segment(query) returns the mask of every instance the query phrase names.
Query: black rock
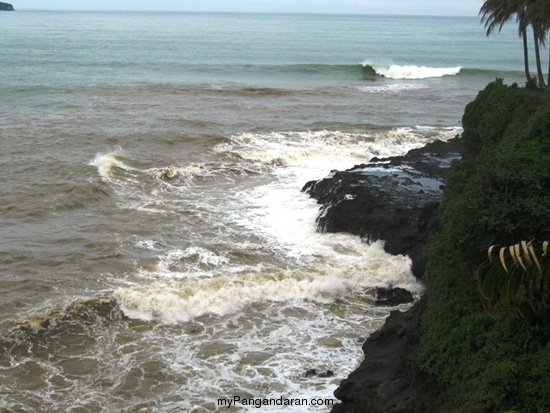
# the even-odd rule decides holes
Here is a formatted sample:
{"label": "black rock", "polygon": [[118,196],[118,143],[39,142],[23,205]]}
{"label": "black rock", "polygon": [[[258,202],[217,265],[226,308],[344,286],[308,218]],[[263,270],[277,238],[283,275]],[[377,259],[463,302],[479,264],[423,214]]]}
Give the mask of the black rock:
{"label": "black rock", "polygon": [[315,369],[308,369],[305,373],[305,377],[309,377],[317,375],[317,370]]}
{"label": "black rock", "polygon": [[[444,176],[452,161],[461,157],[462,150],[455,139],[448,142],[438,141],[399,157],[384,159],[374,159],[368,164],[358,165],[346,171],[333,171],[329,177],[316,181],[309,182],[302,188],[321,204],[317,225],[319,232],[348,232],[369,240],[384,240],[386,252],[407,255],[413,260],[413,272],[418,278],[424,273],[425,259],[424,250],[433,237],[440,229],[438,209],[444,183]],[[427,413],[438,411],[433,402],[441,389],[435,381],[420,369],[418,362],[421,317],[425,304],[424,296],[407,312],[393,311],[387,319],[382,329],[371,335],[363,345],[364,359],[360,366],[343,381],[333,394],[342,402],[333,406],[332,413]],[[377,290],[377,303],[387,305],[396,305],[412,299],[410,292]]]}
{"label": "black rock", "polygon": [[317,229],[321,232],[349,232],[371,241],[385,240],[385,249],[388,253],[409,255],[413,262],[413,272],[418,278],[422,275],[425,265],[424,249],[434,233],[440,231],[440,222],[438,216],[438,208],[442,193],[442,187],[445,173],[450,166],[452,160],[460,158],[461,152],[458,143],[453,140],[446,142],[437,141],[417,150],[413,150],[403,156],[377,160],[368,164],[357,165],[347,171],[334,171],[326,178],[306,183],[303,189],[321,204],[320,211],[317,221]]}
{"label": "black rock", "polygon": [[380,287],[376,289],[376,305],[381,306],[396,306],[402,304],[414,302],[414,298],[411,292],[405,289],[397,287],[395,288],[382,288]]}
{"label": "black rock", "polygon": [[363,345],[363,350],[365,358],[361,365],[346,378],[335,391],[334,396],[342,402],[333,406],[331,413],[425,413],[437,411],[437,406],[433,405],[434,395],[441,391],[436,382],[418,367],[418,354],[420,335],[420,321],[424,306],[423,298],[407,312],[393,311],[387,319],[382,329],[372,334]]}

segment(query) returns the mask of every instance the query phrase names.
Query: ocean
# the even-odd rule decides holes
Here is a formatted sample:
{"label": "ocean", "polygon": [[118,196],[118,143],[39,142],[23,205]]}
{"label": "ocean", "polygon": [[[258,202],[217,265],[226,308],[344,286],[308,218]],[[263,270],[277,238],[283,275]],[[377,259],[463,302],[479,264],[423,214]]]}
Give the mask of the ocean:
{"label": "ocean", "polygon": [[0,412],[174,412],[329,412],[335,387],[361,362],[361,345],[394,308],[374,307],[374,287],[401,286],[420,296],[424,286],[411,275],[409,257],[385,254],[383,242],[368,243],[350,234],[329,234],[316,232],[317,203],[300,190],[306,182],[378,157],[399,155],[437,139],[445,140],[460,134],[463,109],[487,83],[500,76],[507,83],[524,83],[521,42],[513,25],[487,39],[478,17],[408,17],[404,16],[16,11],[0,14],[0,174]]}

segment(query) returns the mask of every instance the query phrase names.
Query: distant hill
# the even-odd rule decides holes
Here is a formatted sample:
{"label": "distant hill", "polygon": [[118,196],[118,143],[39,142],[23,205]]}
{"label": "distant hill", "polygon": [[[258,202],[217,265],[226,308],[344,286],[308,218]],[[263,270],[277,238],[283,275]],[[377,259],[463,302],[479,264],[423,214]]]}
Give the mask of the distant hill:
{"label": "distant hill", "polygon": [[6,11],[14,11],[14,8],[12,4],[0,2],[0,12],[1,10]]}

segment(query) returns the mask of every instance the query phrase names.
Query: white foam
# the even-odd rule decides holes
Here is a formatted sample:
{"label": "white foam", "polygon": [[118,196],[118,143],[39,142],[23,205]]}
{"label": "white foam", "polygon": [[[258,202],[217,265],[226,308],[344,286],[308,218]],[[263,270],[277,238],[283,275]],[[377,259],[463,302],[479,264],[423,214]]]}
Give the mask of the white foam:
{"label": "white foam", "polygon": [[[204,185],[205,180],[197,181],[198,178],[205,179],[212,177],[212,183],[224,181],[231,184],[233,178],[252,174],[273,175],[281,182],[292,182],[297,189],[307,181],[325,176],[333,169],[346,169],[358,163],[368,162],[372,157],[400,155],[411,149],[422,146],[433,139],[438,133],[443,137],[442,131],[428,132],[420,127],[414,128],[400,128],[385,132],[345,133],[338,131],[320,131],[265,133],[244,133],[231,136],[228,143],[218,145],[212,150],[221,156],[217,168],[203,164],[193,163],[189,164],[162,166],[145,169],[130,165],[130,157],[122,148],[108,153],[98,153],[89,164],[96,167],[103,182],[109,185],[120,207],[153,214],[171,214],[178,210],[181,195],[190,193],[190,189],[199,182]],[[132,160],[132,165],[139,165],[139,161]],[[201,207],[208,208],[209,203],[204,203]],[[200,196],[205,197],[205,193],[201,191]]]}
{"label": "white foam", "polygon": [[[176,210],[173,206],[181,203],[181,194],[194,184],[197,177],[205,177],[212,176],[219,172],[212,169],[202,164],[196,163],[185,164],[180,166],[174,165],[144,169],[139,167],[139,160],[133,160],[128,153],[121,148],[112,152],[99,153],[89,162],[90,166],[95,166],[101,179],[108,187],[117,200],[119,208],[130,209],[151,214],[171,214]],[[130,167],[130,161],[134,166]]]}
{"label": "white foam", "polygon": [[215,171],[203,164],[199,163],[190,163],[190,164],[178,166],[176,165],[172,165],[164,167],[152,168],[142,171],[146,174],[154,177],[156,181],[161,183],[164,185],[178,187],[191,185],[194,181],[196,177],[202,177],[215,175]]}
{"label": "white foam", "polygon": [[205,314],[225,315],[237,312],[255,303],[270,302],[290,302],[298,300],[310,300],[321,303],[332,302],[336,299],[368,287],[385,286],[392,285],[410,289],[420,294],[422,287],[413,277],[410,270],[411,261],[408,257],[385,254],[381,243],[365,244],[355,237],[342,234],[327,234],[318,236],[327,240],[307,257],[301,257],[309,267],[290,269],[266,269],[259,265],[255,271],[249,267],[249,272],[224,276],[220,274],[212,278],[190,278],[168,283],[159,281],[145,287],[141,286],[120,288],[114,294],[120,307],[128,317],[146,320],[158,320],[166,322],[183,322]]}
{"label": "white foam", "polygon": [[205,248],[194,246],[183,249],[173,249],[161,255],[154,274],[148,273],[147,277],[174,279],[183,278],[211,276],[212,274],[211,270],[228,262],[228,259],[223,255],[218,254]]}
{"label": "white foam", "polygon": [[[221,144],[214,148],[215,152],[232,154],[240,159],[245,160],[250,164],[258,164],[265,168],[270,167],[271,171],[277,169],[276,173],[281,177],[283,173],[289,173],[294,180],[302,179],[301,184],[305,183],[304,179],[317,179],[327,174],[333,169],[346,169],[357,163],[367,162],[371,158],[382,154],[393,155],[401,155],[414,148],[421,147],[434,138],[414,128],[401,128],[386,132],[347,133],[338,131],[320,131],[272,133],[246,133],[233,135],[229,143]],[[297,176],[295,170],[291,171],[287,168],[298,168],[302,170]]]}
{"label": "white foam", "polygon": [[398,93],[402,91],[415,90],[421,89],[423,86],[416,84],[392,83],[393,84],[379,85],[358,86],[357,89],[361,91],[366,93],[381,94],[394,93]]}
{"label": "white foam", "polygon": [[[223,228],[237,228],[248,244],[237,245],[220,238],[216,252],[203,247],[163,248],[156,269],[144,269],[142,275],[154,280],[151,285],[120,288],[115,294],[121,308],[129,317],[168,322],[183,322],[205,314],[225,315],[235,313],[252,305],[265,302],[293,302],[307,300],[324,303],[351,296],[367,288],[382,286],[398,286],[419,294],[423,287],[411,274],[411,263],[409,257],[388,255],[384,250],[382,242],[367,244],[355,236],[347,234],[320,234],[314,229],[319,207],[316,202],[300,191],[303,184],[309,179],[322,177],[331,168],[347,169],[354,163],[368,161],[373,156],[400,155],[436,139],[448,139],[458,132],[456,128],[439,129],[426,126],[417,126],[376,133],[311,132],[251,133],[232,136],[230,142],[216,147],[215,152],[235,160],[227,163],[228,167],[265,168],[271,178],[266,183],[254,186],[244,185],[241,190],[226,195],[222,214],[213,214]],[[261,264],[234,261],[230,258],[232,251],[246,254],[249,250],[255,258],[265,257]]]}
{"label": "white foam", "polygon": [[136,247],[142,249],[152,251],[159,251],[159,249],[157,246],[157,242],[153,240],[147,240],[139,240],[135,242]]}
{"label": "white foam", "polygon": [[412,65],[383,65],[371,64],[365,61],[364,66],[368,66],[372,67],[376,74],[391,79],[416,79],[437,78],[447,76],[451,76],[459,74],[462,68],[460,67],[432,67]]}

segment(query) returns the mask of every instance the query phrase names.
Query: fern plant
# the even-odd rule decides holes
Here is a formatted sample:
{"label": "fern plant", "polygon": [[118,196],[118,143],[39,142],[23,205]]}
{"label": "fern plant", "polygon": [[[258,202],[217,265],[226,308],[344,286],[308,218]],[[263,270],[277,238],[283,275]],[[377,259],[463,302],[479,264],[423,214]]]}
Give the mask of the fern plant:
{"label": "fern plant", "polygon": [[491,246],[487,251],[487,259],[477,269],[476,273],[479,290],[484,308],[490,315],[495,316],[499,307],[512,316],[518,318],[526,317],[521,308],[527,305],[533,312],[538,312],[547,306],[550,296],[550,241],[545,241],[536,243],[532,242],[522,241],[520,243],[503,247]]}

